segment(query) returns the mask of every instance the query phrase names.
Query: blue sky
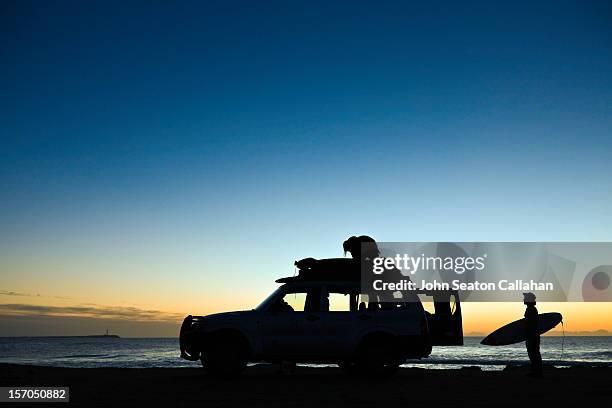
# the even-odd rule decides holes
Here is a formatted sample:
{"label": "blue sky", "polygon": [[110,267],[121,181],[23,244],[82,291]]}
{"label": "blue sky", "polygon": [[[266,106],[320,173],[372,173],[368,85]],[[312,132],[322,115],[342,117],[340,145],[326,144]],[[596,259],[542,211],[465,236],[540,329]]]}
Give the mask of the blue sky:
{"label": "blue sky", "polygon": [[[180,294],[179,281],[195,282],[212,290],[229,291],[236,279],[243,279],[263,294],[277,276],[293,273],[292,260],[308,256],[341,256],[341,242],[350,235],[369,234],[382,241],[612,241],[612,159],[612,9],[604,2],[464,2],[433,3],[319,2],[49,2],[4,1],[0,7],[0,90],[0,271],[5,275],[4,290],[42,290],[52,277],[65,280],[67,293],[124,279],[135,285],[152,279],[147,294],[161,297],[160,288]],[[42,288],[28,288],[37,281]]]}

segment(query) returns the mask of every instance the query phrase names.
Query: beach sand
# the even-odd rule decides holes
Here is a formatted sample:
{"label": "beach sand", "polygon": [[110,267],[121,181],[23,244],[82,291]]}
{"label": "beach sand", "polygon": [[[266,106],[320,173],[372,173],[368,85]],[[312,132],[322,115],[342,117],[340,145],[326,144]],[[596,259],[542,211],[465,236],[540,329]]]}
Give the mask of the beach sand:
{"label": "beach sand", "polygon": [[166,368],[132,369],[102,368],[76,369],[0,364],[0,386],[70,386],[71,406],[118,406],[133,405],[223,407],[317,407],[321,406],[380,407],[408,407],[416,403],[432,406],[505,406],[522,407],[537,404],[545,405],[571,402],[608,404],[612,396],[611,378],[612,368],[587,368],[547,369],[544,378],[536,379],[528,377],[524,368],[514,368],[493,372],[470,368],[452,370],[400,369],[396,376],[385,379],[371,379],[344,375],[339,369],[298,367],[293,373],[280,373],[277,366],[255,366],[247,368],[242,376],[232,380],[220,380],[208,377],[202,368]]}

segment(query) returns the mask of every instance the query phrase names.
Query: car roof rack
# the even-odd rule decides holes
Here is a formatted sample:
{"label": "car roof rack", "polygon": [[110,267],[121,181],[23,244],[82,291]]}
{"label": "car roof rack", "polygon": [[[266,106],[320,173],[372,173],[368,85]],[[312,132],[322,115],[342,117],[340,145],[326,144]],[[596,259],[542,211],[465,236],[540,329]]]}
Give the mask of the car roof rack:
{"label": "car roof rack", "polygon": [[275,281],[278,283],[286,283],[298,281],[323,281],[336,282],[340,281],[347,282],[355,282],[360,281],[361,276],[359,263],[351,258],[330,258],[322,259],[306,258],[294,263],[298,270],[298,275],[289,277],[280,278]]}
{"label": "car roof rack", "polygon": [[302,275],[297,275],[295,276],[285,277],[274,280],[277,283],[306,282],[353,282],[357,283],[360,282],[359,277],[355,278],[348,278],[345,276],[320,276],[310,276],[306,277]]}

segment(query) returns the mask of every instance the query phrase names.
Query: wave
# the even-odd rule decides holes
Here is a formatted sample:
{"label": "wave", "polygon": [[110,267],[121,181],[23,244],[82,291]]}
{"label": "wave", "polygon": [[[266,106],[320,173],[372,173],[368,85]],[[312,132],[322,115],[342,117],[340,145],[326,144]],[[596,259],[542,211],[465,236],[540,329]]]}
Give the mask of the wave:
{"label": "wave", "polygon": [[73,358],[104,358],[113,357],[107,354],[73,354],[71,355],[59,356],[53,357],[54,359]]}
{"label": "wave", "polygon": [[608,350],[606,351],[584,352],[580,353],[585,357],[604,358],[606,358],[612,360],[612,351]]}
{"label": "wave", "polygon": [[[511,366],[525,364],[529,362],[527,358],[518,360],[516,359],[509,359],[505,360],[499,359],[476,359],[434,359],[412,360],[408,360],[402,365],[413,365],[426,366],[447,365],[468,366],[472,365],[481,366]],[[543,363],[557,367],[564,366],[570,367],[577,366],[603,366],[608,367],[612,366],[612,361],[575,360],[545,359]]]}

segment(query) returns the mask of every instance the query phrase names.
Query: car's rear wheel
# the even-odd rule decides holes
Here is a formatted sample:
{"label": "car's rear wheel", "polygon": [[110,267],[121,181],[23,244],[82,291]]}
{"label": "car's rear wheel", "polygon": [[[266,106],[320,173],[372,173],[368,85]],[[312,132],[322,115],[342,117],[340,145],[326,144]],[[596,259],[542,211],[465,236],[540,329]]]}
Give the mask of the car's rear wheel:
{"label": "car's rear wheel", "polygon": [[351,360],[343,360],[338,363],[339,368],[346,374],[349,375],[354,375],[358,373],[359,369],[359,368],[355,361]]}
{"label": "car's rear wheel", "polygon": [[237,335],[220,335],[212,337],[204,347],[201,354],[201,363],[208,373],[216,377],[225,378],[230,378],[239,375],[246,368],[248,353],[248,347],[245,340]]}
{"label": "car's rear wheel", "polygon": [[391,335],[374,335],[364,339],[359,347],[356,360],[356,365],[361,373],[367,376],[378,377],[386,377],[395,374],[400,364],[398,346],[396,338]]}

